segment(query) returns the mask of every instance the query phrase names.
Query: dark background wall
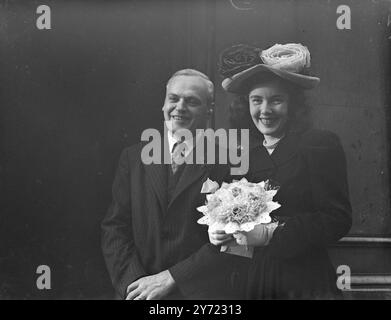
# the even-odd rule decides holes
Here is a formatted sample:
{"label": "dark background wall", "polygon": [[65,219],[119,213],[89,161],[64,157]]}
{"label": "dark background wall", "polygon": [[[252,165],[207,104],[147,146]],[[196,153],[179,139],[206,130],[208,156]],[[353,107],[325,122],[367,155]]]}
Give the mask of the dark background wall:
{"label": "dark background wall", "polygon": [[[269,1],[218,0],[214,1],[53,1],[0,1],[0,79],[1,83],[0,144],[0,298],[108,298],[111,288],[100,252],[99,239],[99,224],[110,201],[111,182],[121,149],[138,141],[143,128],[162,126],[161,108],[163,103],[165,84],[171,73],[183,67],[194,67],[210,75],[217,86],[215,128],[227,127],[227,107],[229,100],[218,85],[222,79],[217,74],[217,58],[220,51],[230,45],[243,42],[267,47],[275,43],[300,42],[308,46],[312,54],[313,72],[322,78],[321,85],[308,96],[314,109],[314,121],[317,126],[335,131],[341,137],[348,159],[350,186],[354,212],[354,225],[350,235],[388,237],[391,233],[389,183],[389,101],[387,97],[389,86],[389,45],[387,24],[388,2],[358,1]],[[42,291],[36,289],[36,267],[42,264],[50,265],[52,272],[52,290]],[[52,11],[52,30],[38,30],[35,25],[37,7],[40,3],[49,5]],[[339,4],[348,4],[352,11],[352,30],[337,30],[335,23],[337,18],[336,9]],[[389,252],[381,250],[379,254],[385,266],[390,263]],[[343,260],[346,255],[345,251],[336,258]],[[353,255],[360,261],[360,252]]]}
{"label": "dark background wall", "polygon": [[[52,30],[40,31],[35,26],[37,2],[6,1],[1,8],[1,97],[2,149],[1,177],[5,187],[1,196],[3,203],[1,215],[1,240],[2,252],[9,259],[1,265],[17,285],[15,294],[24,297],[43,297],[93,296],[107,287],[108,283],[100,253],[99,240],[99,223],[110,201],[110,190],[115,168],[121,149],[138,141],[142,130],[151,127],[159,127],[162,123],[161,109],[164,97],[164,85],[170,73],[180,66],[170,57],[173,47],[181,50],[172,25],[174,1],[117,1],[109,2],[55,1],[47,2],[52,12]],[[46,264],[52,268],[53,290],[41,292],[35,289],[36,266]]]}

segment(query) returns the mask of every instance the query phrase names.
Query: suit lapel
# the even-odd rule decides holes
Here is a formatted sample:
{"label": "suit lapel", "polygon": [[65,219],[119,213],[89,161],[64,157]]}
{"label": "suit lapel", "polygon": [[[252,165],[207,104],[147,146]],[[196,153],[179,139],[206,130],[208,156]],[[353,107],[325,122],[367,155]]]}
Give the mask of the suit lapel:
{"label": "suit lapel", "polygon": [[161,150],[163,151],[161,155],[162,158],[161,161],[162,164],[143,164],[148,178],[148,183],[151,185],[157,196],[161,205],[161,207],[165,214],[167,210],[167,166],[171,166],[164,164],[165,153],[167,158],[167,151],[169,156],[169,152],[167,149],[168,143],[166,137],[162,142]]}
{"label": "suit lapel", "polygon": [[144,165],[145,170],[147,175],[149,184],[150,184],[155,192],[163,210],[166,211],[167,207],[167,170],[165,165],[161,164],[151,164],[149,165]]}
{"label": "suit lapel", "polygon": [[[178,182],[173,195],[168,206],[170,207],[177,197],[196,181],[197,181],[205,174],[210,171],[210,165],[204,164],[185,164],[182,174]],[[188,157],[193,157],[193,151]],[[200,190],[201,192],[201,187]]]}

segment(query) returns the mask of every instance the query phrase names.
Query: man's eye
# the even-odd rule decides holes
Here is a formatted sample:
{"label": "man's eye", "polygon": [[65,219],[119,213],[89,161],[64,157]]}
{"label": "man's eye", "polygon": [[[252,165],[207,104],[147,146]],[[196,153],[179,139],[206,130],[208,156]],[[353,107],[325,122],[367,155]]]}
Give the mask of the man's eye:
{"label": "man's eye", "polygon": [[195,106],[199,104],[200,104],[198,100],[196,99],[189,99],[186,101],[188,105]]}
{"label": "man's eye", "polygon": [[279,104],[283,103],[283,99],[277,98],[279,99],[274,99],[273,98],[272,103],[276,105]]}
{"label": "man's eye", "polygon": [[177,102],[178,100],[178,98],[176,97],[168,97],[169,102]]}

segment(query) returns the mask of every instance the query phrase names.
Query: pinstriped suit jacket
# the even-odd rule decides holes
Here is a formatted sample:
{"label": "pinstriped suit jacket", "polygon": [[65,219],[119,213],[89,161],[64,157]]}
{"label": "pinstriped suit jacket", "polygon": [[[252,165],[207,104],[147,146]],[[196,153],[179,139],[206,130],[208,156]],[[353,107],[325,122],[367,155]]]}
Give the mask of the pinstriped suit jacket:
{"label": "pinstriped suit jacket", "polygon": [[[169,203],[167,199],[167,165],[161,164],[144,165],[140,156],[144,142],[124,150],[121,155],[112,190],[113,201],[102,223],[102,248],[107,267],[114,286],[120,296],[125,297],[127,286],[138,278],[168,269],[176,282],[177,290],[168,299],[223,299],[236,298],[231,279],[235,263],[241,263],[244,258],[220,253],[219,248],[210,244],[208,240],[207,228],[196,223],[202,215],[195,209],[205,203],[205,197],[200,191],[203,183],[208,177],[220,183],[228,173],[228,166],[214,165],[186,164],[184,170]],[[216,157],[220,153],[216,150]]]}

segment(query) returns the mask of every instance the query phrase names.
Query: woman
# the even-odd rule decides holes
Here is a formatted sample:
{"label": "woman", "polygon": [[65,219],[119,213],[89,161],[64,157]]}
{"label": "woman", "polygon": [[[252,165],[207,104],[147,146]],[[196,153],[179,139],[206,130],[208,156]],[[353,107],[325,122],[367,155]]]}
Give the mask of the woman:
{"label": "woman", "polygon": [[[240,45],[223,52],[221,67],[226,78],[221,85],[226,91],[236,94],[237,98],[231,109],[231,115],[233,122],[243,128],[249,128],[253,138],[250,149],[250,166],[246,178],[252,182],[269,180],[280,187],[274,199],[282,206],[271,214],[277,222],[269,227],[258,225],[252,232],[234,235],[239,244],[246,243],[255,247],[253,258],[239,270],[239,277],[236,281],[242,286],[244,297],[248,299],[335,298],[341,296],[336,286],[336,273],[328,256],[327,247],[335,243],[348,232],[351,226],[351,207],[349,198],[345,156],[338,137],[331,132],[311,129],[308,123],[308,109],[304,100],[304,90],[314,88],[319,82],[319,78],[308,75],[310,56],[308,49],[300,44],[274,45],[268,50],[262,51],[256,48]],[[215,245],[222,245],[233,238],[222,231],[209,232],[210,242]]]}

